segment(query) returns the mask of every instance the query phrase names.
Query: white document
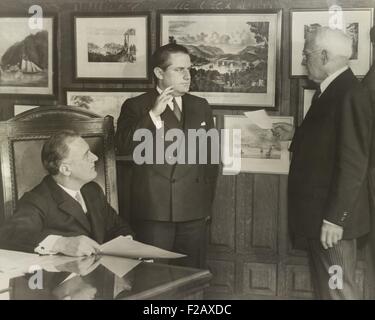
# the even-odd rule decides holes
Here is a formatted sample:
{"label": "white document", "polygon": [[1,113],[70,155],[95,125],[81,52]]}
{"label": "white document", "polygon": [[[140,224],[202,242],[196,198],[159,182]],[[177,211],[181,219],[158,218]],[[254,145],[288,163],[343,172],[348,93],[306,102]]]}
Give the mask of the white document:
{"label": "white document", "polygon": [[262,109],[260,110],[254,111],[244,112],[245,116],[249,118],[254,124],[258,126],[262,129],[271,129],[273,128],[272,123],[273,123],[271,117],[266,113],[264,109]]}
{"label": "white document", "polygon": [[123,236],[120,236],[100,246],[100,252],[104,255],[118,256],[130,258],[166,258],[168,259],[184,257],[185,255],[169,251],[153,246],[149,245],[127,238]]}
{"label": "white document", "polygon": [[26,271],[31,266],[37,264],[39,256],[36,254],[25,253],[16,251],[2,250],[0,248],[0,258],[1,256],[0,265],[0,273],[8,273],[14,271],[18,271],[21,269]]}
{"label": "white document", "polygon": [[139,264],[143,261],[139,260],[138,260],[123,258],[124,257],[107,256],[107,255],[101,257],[100,262],[103,266],[116,275],[120,278],[124,277],[124,276]]}

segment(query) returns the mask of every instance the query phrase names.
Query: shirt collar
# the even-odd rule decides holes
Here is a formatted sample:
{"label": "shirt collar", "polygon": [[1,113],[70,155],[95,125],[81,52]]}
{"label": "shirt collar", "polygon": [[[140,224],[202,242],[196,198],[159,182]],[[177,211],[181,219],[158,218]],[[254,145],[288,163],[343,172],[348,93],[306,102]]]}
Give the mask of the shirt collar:
{"label": "shirt collar", "polygon": [[325,80],[320,83],[321,95],[333,81],[334,80],[342,73],[348,69],[348,66],[345,66],[341,68],[327,77]]}
{"label": "shirt collar", "polygon": [[[176,102],[182,112],[182,96],[178,96],[176,97],[175,98]],[[168,105],[173,112],[174,106],[172,102],[172,99],[170,99],[170,102],[169,100]],[[161,90],[157,85],[156,90],[157,90],[159,94],[161,94],[163,90]]]}
{"label": "shirt collar", "polygon": [[65,187],[60,184],[57,183],[62,189],[72,197],[75,199],[77,193],[79,193],[81,196],[81,194],[80,190],[73,190]]}

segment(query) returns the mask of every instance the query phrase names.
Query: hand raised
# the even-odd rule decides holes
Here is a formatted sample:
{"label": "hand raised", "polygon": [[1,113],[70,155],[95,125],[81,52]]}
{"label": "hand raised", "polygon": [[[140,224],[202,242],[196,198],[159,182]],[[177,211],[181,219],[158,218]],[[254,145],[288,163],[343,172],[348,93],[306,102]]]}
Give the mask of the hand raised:
{"label": "hand raised", "polygon": [[164,111],[168,103],[173,99],[173,95],[172,94],[174,90],[173,86],[169,86],[171,87],[166,88],[157,98],[152,109],[152,113],[156,116],[160,116]]}
{"label": "hand raised", "polygon": [[274,127],[271,129],[273,135],[279,138],[279,140],[284,141],[288,141],[292,139],[294,134],[294,129],[293,125],[286,123],[276,123],[272,126]]}

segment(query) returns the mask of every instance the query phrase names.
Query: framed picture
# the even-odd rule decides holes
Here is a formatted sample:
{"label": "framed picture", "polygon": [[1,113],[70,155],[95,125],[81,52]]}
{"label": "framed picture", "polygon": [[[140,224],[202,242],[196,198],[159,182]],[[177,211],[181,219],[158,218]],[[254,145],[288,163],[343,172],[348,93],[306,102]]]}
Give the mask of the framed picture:
{"label": "framed picture", "polygon": [[295,10],[291,11],[291,24],[290,28],[291,42],[291,76],[303,76],[307,75],[306,67],[302,65],[304,44],[307,34],[316,28],[322,26],[328,26],[334,22],[337,27],[343,30],[353,38],[353,52],[350,61],[350,66],[356,76],[362,76],[366,74],[369,69],[372,62],[372,47],[370,39],[370,30],[373,25],[373,8],[361,8],[359,9],[343,9],[337,13],[340,19],[334,21],[332,17],[334,12],[326,10]]}
{"label": "framed picture", "polygon": [[184,46],[188,49],[192,60],[191,77],[191,90],[194,94],[206,98],[210,104],[218,106],[243,107],[255,106],[274,107],[276,103],[276,81],[280,58],[281,24],[281,11],[252,11],[248,12],[224,11],[209,11],[205,13],[199,12],[195,13],[159,12],[160,44],[163,45],[169,42],[175,42]]}
{"label": "framed picture", "polygon": [[24,95],[22,96],[34,95],[41,97],[52,98],[56,91],[56,70],[55,66],[57,62],[55,49],[56,47],[56,20],[55,16],[45,15],[37,25],[30,24],[30,17],[24,16],[7,16],[3,14],[0,17],[0,95]]}
{"label": "framed picture", "polygon": [[[224,151],[230,154],[233,149],[234,137],[233,129],[241,129],[241,172],[269,173],[276,174],[287,174],[289,170],[290,154],[288,150],[290,141],[282,141],[273,134],[271,129],[263,129],[253,123],[250,119],[245,116],[239,115],[224,115],[224,129],[229,129],[229,137],[228,141],[224,140]],[[293,126],[293,117],[270,117],[274,126],[280,123],[286,123]],[[230,174],[227,167],[223,165],[223,174]]]}
{"label": "framed picture", "polygon": [[80,14],[74,15],[75,78],[78,80],[95,80],[100,81],[109,80],[112,82],[117,80],[122,82],[126,80],[137,81],[149,81],[149,56],[150,44],[149,13],[123,14],[117,14],[111,13],[106,15]]}
{"label": "framed picture", "polygon": [[143,91],[131,91],[123,92],[127,89],[120,89],[117,91],[111,89],[105,92],[102,88],[103,91],[94,91],[71,89],[72,90],[67,89],[66,92],[66,104],[73,106],[81,107],[93,112],[104,117],[107,115],[111,115],[114,119],[114,123],[115,129],[121,111],[121,107],[125,100],[129,98],[137,96],[145,92]]}

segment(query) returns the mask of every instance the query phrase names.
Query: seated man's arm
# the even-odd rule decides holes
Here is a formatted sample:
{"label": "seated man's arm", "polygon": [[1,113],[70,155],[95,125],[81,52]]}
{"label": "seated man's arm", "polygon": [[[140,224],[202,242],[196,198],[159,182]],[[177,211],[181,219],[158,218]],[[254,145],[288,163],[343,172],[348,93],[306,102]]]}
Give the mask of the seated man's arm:
{"label": "seated man's arm", "polygon": [[44,220],[41,208],[26,200],[21,199],[18,207],[13,216],[8,219],[0,229],[0,247],[5,249],[14,250],[18,250],[28,252],[34,252],[34,250],[38,245],[47,235],[43,233]]}
{"label": "seated man's arm", "polygon": [[60,253],[72,256],[78,256],[89,255],[99,250],[99,245],[93,240],[85,236],[70,237],[66,237],[56,234],[52,235],[45,225],[45,213],[48,209],[47,205],[36,195],[25,194],[23,198],[19,201],[18,207],[13,216],[6,221],[4,225],[0,228],[0,247],[4,249],[21,251],[33,253],[36,252],[42,254],[53,254]]}

